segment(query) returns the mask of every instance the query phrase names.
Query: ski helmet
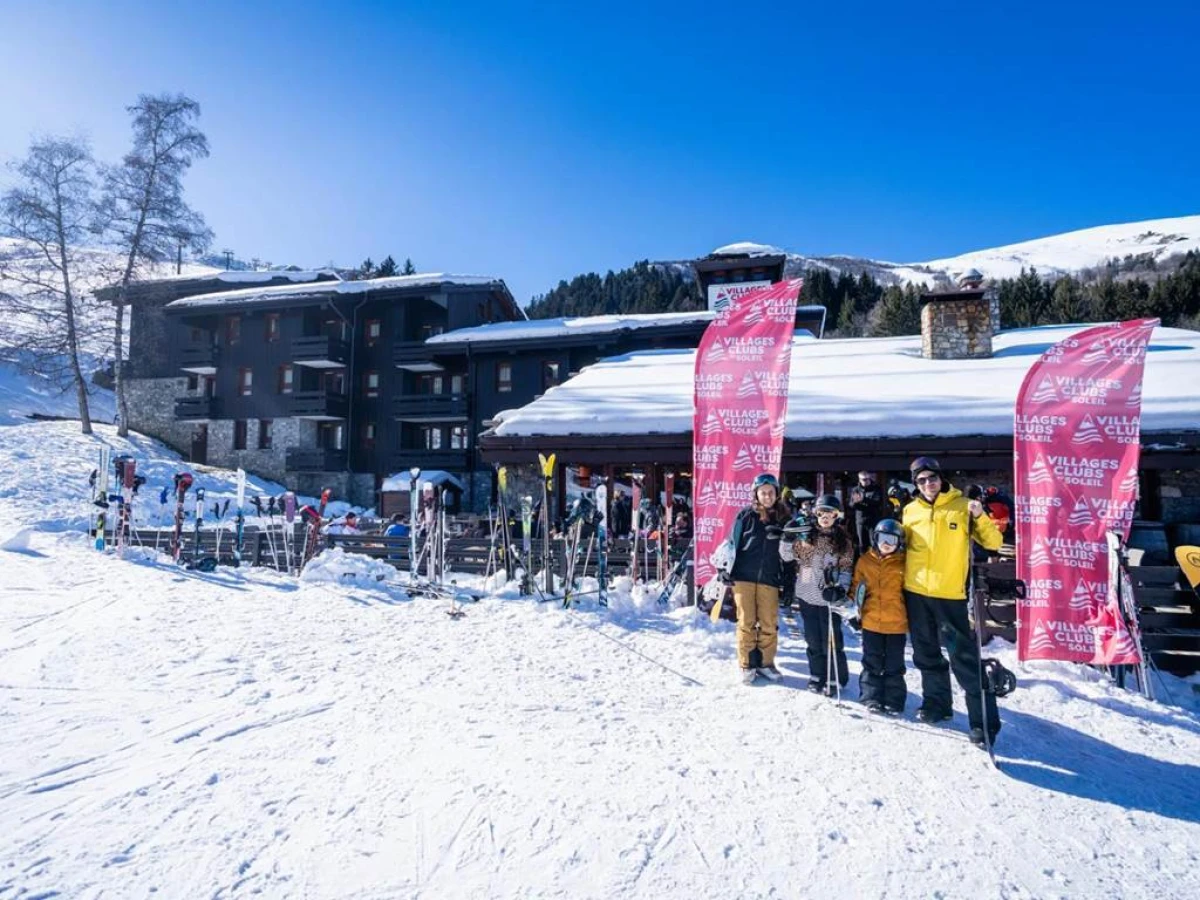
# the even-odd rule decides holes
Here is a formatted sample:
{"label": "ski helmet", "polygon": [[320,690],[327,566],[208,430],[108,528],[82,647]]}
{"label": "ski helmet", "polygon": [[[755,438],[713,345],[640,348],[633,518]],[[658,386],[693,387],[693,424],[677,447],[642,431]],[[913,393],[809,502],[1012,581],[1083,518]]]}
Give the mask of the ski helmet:
{"label": "ski helmet", "polygon": [[915,459],[910,466],[910,473],[914,483],[917,476],[923,471],[930,471],[936,474],[940,477],[942,473],[941,467],[935,459],[925,456],[920,456]]}
{"label": "ski helmet", "polygon": [[885,535],[895,539],[897,543],[896,550],[904,550],[904,528],[896,519],[886,518],[876,524],[872,530],[871,543],[876,550],[882,553],[879,544],[880,538]]}
{"label": "ski helmet", "polygon": [[752,486],[752,491],[756,492],[759,487],[766,486],[773,487],[778,494],[780,490],[780,485],[778,480],[773,474],[764,472],[755,477]]}
{"label": "ski helmet", "polygon": [[816,501],[814,505],[814,511],[819,512],[823,510],[832,510],[840,514],[842,511],[842,506],[840,501],[835,494],[822,494]]}

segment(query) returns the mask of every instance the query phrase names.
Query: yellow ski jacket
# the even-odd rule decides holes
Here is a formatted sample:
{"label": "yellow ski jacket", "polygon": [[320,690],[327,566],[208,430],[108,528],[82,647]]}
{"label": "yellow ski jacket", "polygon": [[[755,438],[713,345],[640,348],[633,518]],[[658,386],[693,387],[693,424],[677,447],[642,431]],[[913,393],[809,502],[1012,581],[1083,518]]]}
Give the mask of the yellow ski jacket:
{"label": "yellow ski jacket", "polygon": [[903,514],[906,548],[904,589],[929,597],[951,600],[965,600],[970,554],[970,539],[989,550],[998,550],[1004,541],[1002,535],[987,514],[972,519],[967,498],[956,488],[951,487],[936,497],[932,505],[920,495],[905,506]]}

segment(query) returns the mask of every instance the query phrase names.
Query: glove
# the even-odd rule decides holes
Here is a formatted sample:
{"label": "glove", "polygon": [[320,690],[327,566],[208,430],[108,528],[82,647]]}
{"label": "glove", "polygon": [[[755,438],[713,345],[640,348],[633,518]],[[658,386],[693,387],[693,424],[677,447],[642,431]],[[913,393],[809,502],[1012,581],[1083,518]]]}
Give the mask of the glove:
{"label": "glove", "polygon": [[731,573],[723,571],[718,571],[717,576],[718,580],[723,584],[730,586],[734,585],[734,579],[731,574]]}
{"label": "glove", "polygon": [[779,539],[783,534],[783,529],[781,526],[774,524],[770,524],[765,527],[766,536],[770,539]]}
{"label": "glove", "polygon": [[847,620],[850,627],[856,632],[861,632],[862,628],[862,624],[861,619],[856,616]]}
{"label": "glove", "polygon": [[839,586],[829,586],[822,589],[822,598],[824,602],[830,606],[836,607],[844,603],[845,593]]}

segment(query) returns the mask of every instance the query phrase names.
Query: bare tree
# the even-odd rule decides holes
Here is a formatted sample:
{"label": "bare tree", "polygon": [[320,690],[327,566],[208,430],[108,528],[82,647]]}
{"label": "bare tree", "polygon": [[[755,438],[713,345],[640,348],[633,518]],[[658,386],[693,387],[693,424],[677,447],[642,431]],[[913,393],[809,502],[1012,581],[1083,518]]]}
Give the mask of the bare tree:
{"label": "bare tree", "polygon": [[199,103],[183,95],[140,95],[136,104],[127,108],[132,117],[133,146],[120,165],[104,167],[102,203],[102,220],[121,258],[120,271],[116,273],[115,322],[113,342],[120,435],[127,435],[129,418],[124,371],[124,315],[129,285],[145,275],[150,266],[172,259],[182,247],[199,254],[208,247],[213,235],[202,218],[183,201],[182,178],[195,160],[209,156],[207,137],[194,125],[200,114]]}
{"label": "bare tree", "polygon": [[15,239],[0,245],[0,278],[9,291],[0,295],[2,341],[13,352],[14,360],[28,369],[51,378],[65,390],[73,386],[77,396],[82,433],[92,434],[87,384],[80,358],[83,347],[96,326],[96,316],[88,316],[85,306],[92,301],[86,290],[81,292],[81,270],[86,264],[84,245],[95,213],[94,184],[94,163],[88,144],[80,138],[45,138],[34,141],[25,159],[11,165],[20,181],[0,198],[0,229]]}

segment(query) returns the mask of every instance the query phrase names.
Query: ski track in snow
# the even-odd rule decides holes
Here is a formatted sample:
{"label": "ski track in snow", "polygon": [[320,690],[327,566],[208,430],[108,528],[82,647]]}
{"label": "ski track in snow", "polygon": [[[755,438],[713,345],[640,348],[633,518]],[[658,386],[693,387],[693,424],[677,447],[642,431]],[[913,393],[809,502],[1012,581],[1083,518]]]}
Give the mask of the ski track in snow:
{"label": "ski track in snow", "polygon": [[[163,559],[135,564],[91,551],[78,535],[37,533],[30,553],[0,553],[0,856],[0,898],[37,896],[284,897],[790,897],[805,896],[1186,897],[1200,894],[1200,724],[1193,710],[1150,703],[1064,665],[1019,672],[1023,685],[1006,705],[998,774],[966,740],[962,705],[950,730],[870,717],[857,707],[854,679],[843,708],[809,693],[799,623],[785,619],[780,640],[784,683],[746,688],[735,682],[732,627],[619,594],[609,612],[493,597],[468,606],[461,621],[447,617],[448,601],[405,598],[395,587],[361,588],[297,582],[262,570],[224,571],[220,579],[186,579]],[[918,702],[919,677],[910,670],[909,716]]]}

